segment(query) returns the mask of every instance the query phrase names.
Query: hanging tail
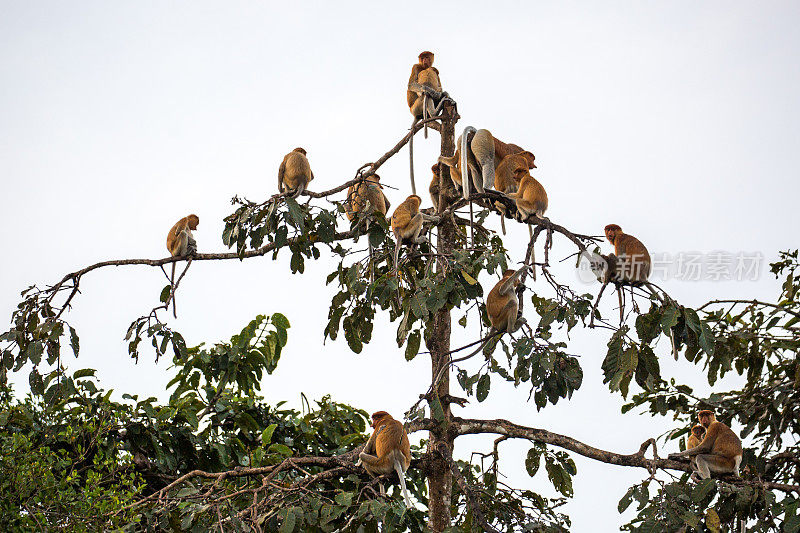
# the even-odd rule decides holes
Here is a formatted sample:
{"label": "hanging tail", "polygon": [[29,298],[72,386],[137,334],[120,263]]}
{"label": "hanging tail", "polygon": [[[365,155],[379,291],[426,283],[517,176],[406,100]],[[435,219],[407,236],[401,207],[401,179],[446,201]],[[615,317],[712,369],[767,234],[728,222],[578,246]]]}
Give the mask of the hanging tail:
{"label": "hanging tail", "polygon": [[393,461],[395,470],[397,473],[405,502],[407,508],[413,508],[413,505],[408,494],[405,479],[405,474],[402,468],[401,462],[399,456],[398,458],[399,451],[395,451],[394,454]]}

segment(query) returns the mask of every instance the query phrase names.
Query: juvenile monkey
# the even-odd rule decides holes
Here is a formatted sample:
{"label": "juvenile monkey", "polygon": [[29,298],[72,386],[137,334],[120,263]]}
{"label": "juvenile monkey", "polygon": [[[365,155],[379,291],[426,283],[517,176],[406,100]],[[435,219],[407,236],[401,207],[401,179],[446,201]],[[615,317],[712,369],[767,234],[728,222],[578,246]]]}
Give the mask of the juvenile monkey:
{"label": "juvenile monkey", "polygon": [[378,476],[391,473],[393,470],[397,473],[405,502],[407,508],[411,508],[412,504],[407,491],[404,475],[410,465],[411,459],[409,439],[401,423],[393,418],[385,411],[379,411],[372,414],[372,420],[371,427],[375,429],[359,455],[358,465],[362,465],[371,476]]}
{"label": "juvenile monkey", "polygon": [[428,241],[425,237],[421,235],[423,227],[423,222],[426,220],[438,221],[439,217],[432,217],[420,212],[419,209],[421,202],[421,198],[416,195],[411,195],[397,207],[391,217],[391,225],[394,236],[396,240],[396,244],[394,256],[395,272],[397,272],[399,264],[399,256],[400,248],[403,242],[411,244],[419,244]]}
{"label": "juvenile monkey", "polygon": [[278,176],[279,192],[293,191],[292,198],[297,198],[307,187],[309,182],[314,179],[307,157],[307,151],[299,146],[285,156],[280,166]]}
{"label": "juvenile monkey", "polygon": [[[706,431],[705,427],[701,424],[697,424],[692,427],[690,434],[687,439],[686,445],[686,449],[693,448],[697,446],[701,443]],[[690,464],[695,472],[697,470],[695,458],[693,456],[690,460]]]}
{"label": "juvenile monkey", "polygon": [[700,410],[698,414],[698,420],[706,430],[706,434],[699,444],[682,452],[670,454],[668,458],[673,459],[681,457],[694,457],[696,462],[693,479],[697,480],[698,473],[700,479],[707,479],[711,477],[711,473],[732,473],[738,477],[743,451],[741,440],[728,426],[723,423],[716,421],[715,414],[709,410]]}
{"label": "juvenile monkey", "polygon": [[[440,178],[442,170],[441,166],[438,162],[431,167],[432,173],[432,179],[428,189],[436,212],[440,211],[439,199],[440,193],[444,193],[446,204],[448,204],[460,197],[460,195],[450,179],[444,182],[444,191],[440,186]],[[452,168],[450,170],[451,174],[456,170]],[[458,179],[460,183],[460,173]]]}
{"label": "juvenile monkey", "polygon": [[[517,192],[522,177],[528,173],[528,160],[525,155],[526,151],[506,156],[496,168],[494,185],[494,189],[507,195],[511,195]],[[496,205],[501,212],[501,226],[503,234],[505,235],[505,207],[501,202],[497,202]]]}
{"label": "juvenile monkey", "polygon": [[[177,221],[170,230],[167,237],[166,244],[168,251],[172,257],[193,256],[197,250],[196,242],[192,235],[192,231],[196,230],[199,224],[199,217],[193,213]],[[171,289],[170,296],[167,302],[167,306],[172,300],[174,317],[177,317],[175,305],[174,285],[175,263],[173,261],[171,269],[170,283]]]}

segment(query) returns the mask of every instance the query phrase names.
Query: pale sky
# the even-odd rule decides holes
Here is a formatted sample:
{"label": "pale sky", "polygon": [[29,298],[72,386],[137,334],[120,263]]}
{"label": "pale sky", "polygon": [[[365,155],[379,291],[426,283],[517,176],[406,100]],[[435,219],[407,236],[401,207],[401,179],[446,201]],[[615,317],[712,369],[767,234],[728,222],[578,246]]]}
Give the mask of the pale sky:
{"label": "pale sky", "polygon": [[[362,164],[376,160],[402,137],[412,120],[404,99],[409,70],[421,50],[434,50],[444,88],[458,101],[459,129],[471,124],[533,151],[550,201],[548,218],[576,232],[598,234],[612,221],[642,240],[654,255],[722,252],[764,255],[757,281],[657,280],[674,298],[691,307],[719,297],[774,299],[780,287],[765,268],[781,249],[797,247],[797,160],[800,149],[800,63],[798,59],[800,4],[789,2],[605,2],[491,2],[440,2],[433,6],[343,2],[328,3],[192,2],[0,2],[0,174],[4,195],[0,232],[7,251],[0,272],[0,301],[8,318],[25,286],[52,284],[69,272],[101,260],[166,256],[165,235],[175,221],[193,211],[202,219],[195,235],[201,252],[225,251],[220,237],[234,194],[261,202],[276,191],[276,175],[282,156],[296,146],[306,147],[315,178],[311,190],[325,190],[351,179]],[[286,253],[243,262],[195,262],[180,286],[177,319],[169,321],[193,344],[229,339],[257,314],[282,312],[292,321],[289,342],[276,373],[264,379],[263,392],[269,403],[285,399],[298,409],[300,392],[315,400],[325,394],[368,411],[384,409],[399,418],[429,384],[430,360],[423,355],[408,364],[394,342],[396,324],[379,314],[373,340],[359,356],[351,353],[343,339],[322,345],[332,288],[323,284],[334,263],[306,261],[306,274],[291,276]],[[123,337],[130,322],[155,306],[165,279],[158,268],[122,267],[87,274],[68,318],[81,335],[81,357],[70,368],[94,367],[104,388],[166,399],[167,360],[155,365],[146,347],[138,366],[129,359]],[[524,387],[516,390],[494,378],[490,399],[453,410],[457,416],[505,419],[562,433],[607,450],[632,454],[643,441],[676,426],[668,419],[620,414],[621,398],[603,386],[601,367],[609,331],[575,330],[568,351],[581,355],[585,383],[572,399],[537,412]],[[576,531],[614,531],[633,515],[619,515],[615,507],[629,485],[648,477],[644,470],[605,465],[573,455],[578,466],[574,499],[565,507]],[[555,495],[543,470],[532,479],[524,472],[525,442],[503,444],[504,467],[513,485]],[[406,149],[379,171],[393,206],[410,194]],[[417,184],[424,192],[440,145],[437,132],[415,142]],[[683,360],[674,363],[661,343],[662,373],[709,391],[702,371]],[[513,222],[505,243],[516,263],[524,252],[528,230]],[[457,456],[490,449],[492,437],[463,437],[457,441]],[[553,270],[579,290],[595,292],[600,286],[579,282],[568,260]],[[453,347],[476,340],[478,332],[454,328]],[[567,256],[574,249],[556,236],[551,262]],[[742,382],[734,376],[717,384],[718,391]],[[528,282],[529,288],[551,297],[547,285]],[[613,291],[605,299],[604,314],[612,315]],[[26,391],[27,371],[15,377],[21,391]],[[480,280],[486,291],[497,281],[488,275]],[[537,320],[529,301],[525,304],[528,322]]]}

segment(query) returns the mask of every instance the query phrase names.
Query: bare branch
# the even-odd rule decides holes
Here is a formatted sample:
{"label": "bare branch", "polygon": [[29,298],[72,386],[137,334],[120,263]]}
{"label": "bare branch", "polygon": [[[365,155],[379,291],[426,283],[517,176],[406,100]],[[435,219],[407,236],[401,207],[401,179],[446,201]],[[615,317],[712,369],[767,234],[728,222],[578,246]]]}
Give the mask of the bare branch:
{"label": "bare branch", "polygon": [[[638,452],[631,454],[621,454],[600,449],[583,443],[573,438],[541,429],[522,426],[503,419],[487,420],[453,418],[453,423],[459,435],[491,433],[545,443],[572,451],[585,457],[610,464],[621,466],[641,467],[653,471],[658,468],[691,472],[691,468],[688,462],[659,458],[656,452],[655,439],[650,439],[642,444]],[[791,485],[766,481],[762,482],[745,480],[731,476],[726,476],[724,480],[733,484],[759,486],[769,489],[800,493],[800,485]],[[654,450],[654,459],[648,459],[644,457],[644,453],[651,444]]]}

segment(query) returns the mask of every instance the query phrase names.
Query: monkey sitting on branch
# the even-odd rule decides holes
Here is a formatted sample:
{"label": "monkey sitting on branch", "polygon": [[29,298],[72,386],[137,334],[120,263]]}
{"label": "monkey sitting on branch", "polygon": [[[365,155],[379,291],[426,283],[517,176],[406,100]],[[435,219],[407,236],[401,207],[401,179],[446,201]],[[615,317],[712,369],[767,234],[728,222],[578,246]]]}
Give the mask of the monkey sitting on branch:
{"label": "monkey sitting on branch", "polygon": [[[199,224],[199,217],[193,213],[177,221],[170,230],[167,237],[166,244],[168,251],[172,257],[179,257],[188,256],[188,260],[184,275],[191,263],[191,258],[197,251],[197,245],[191,231],[196,230]],[[170,294],[166,300],[167,312],[171,300],[173,307],[173,314],[175,318],[177,317],[175,300],[175,262],[173,262],[171,267],[170,284]]]}
{"label": "monkey sitting on branch", "polygon": [[[405,479],[405,473],[408,469],[411,461],[410,446],[409,440],[401,422],[396,420],[384,411],[379,411],[372,414],[372,421],[371,426],[374,430],[359,456],[357,466],[363,466],[370,475],[375,476],[389,474],[393,471],[397,473],[407,509],[414,507],[408,495]],[[381,494],[384,494],[384,486],[380,485]]]}
{"label": "monkey sitting on branch", "polygon": [[421,198],[416,195],[411,195],[397,207],[391,217],[391,226],[396,242],[394,257],[394,273],[397,273],[399,266],[399,258],[400,248],[403,243],[407,243],[411,245],[420,244],[428,241],[426,237],[422,234],[424,221],[428,221],[439,222],[440,217],[428,215],[420,211]]}
{"label": "monkey sitting on branch", "polygon": [[682,452],[670,454],[668,458],[673,459],[685,457],[694,457],[692,480],[710,479],[712,473],[724,474],[731,473],[738,477],[743,454],[743,448],[740,438],[725,424],[716,420],[714,412],[710,410],[700,410],[698,414],[698,421],[706,430],[703,440],[697,445]]}
{"label": "monkey sitting on branch", "polygon": [[609,242],[615,247],[615,251],[607,256],[601,255],[605,263],[596,264],[596,261],[592,261],[592,267],[602,285],[592,310],[589,328],[593,327],[595,312],[606,286],[610,283],[614,283],[618,295],[620,315],[620,322],[624,321],[624,302],[622,290],[624,286],[636,287],[641,286],[649,286],[648,280],[651,270],[651,259],[648,250],[636,237],[624,233],[618,224],[610,224],[605,227],[605,234]]}
{"label": "monkey sitting on branch", "polygon": [[307,187],[309,182],[314,179],[307,157],[307,151],[299,146],[285,156],[279,168],[278,180],[279,192],[283,193],[287,191],[292,191],[292,198],[296,199]]}
{"label": "monkey sitting on branch", "polygon": [[[413,64],[407,87],[407,103],[414,118],[412,124],[412,130],[419,120],[427,121],[436,115],[439,107],[447,93],[443,92],[438,69],[433,67],[434,55],[431,51],[424,51],[418,55],[418,63]],[[409,142],[410,170],[410,178],[412,190],[412,194],[416,194],[413,158],[413,140],[414,136],[412,132]],[[428,137],[426,121],[424,129],[424,138]]]}

